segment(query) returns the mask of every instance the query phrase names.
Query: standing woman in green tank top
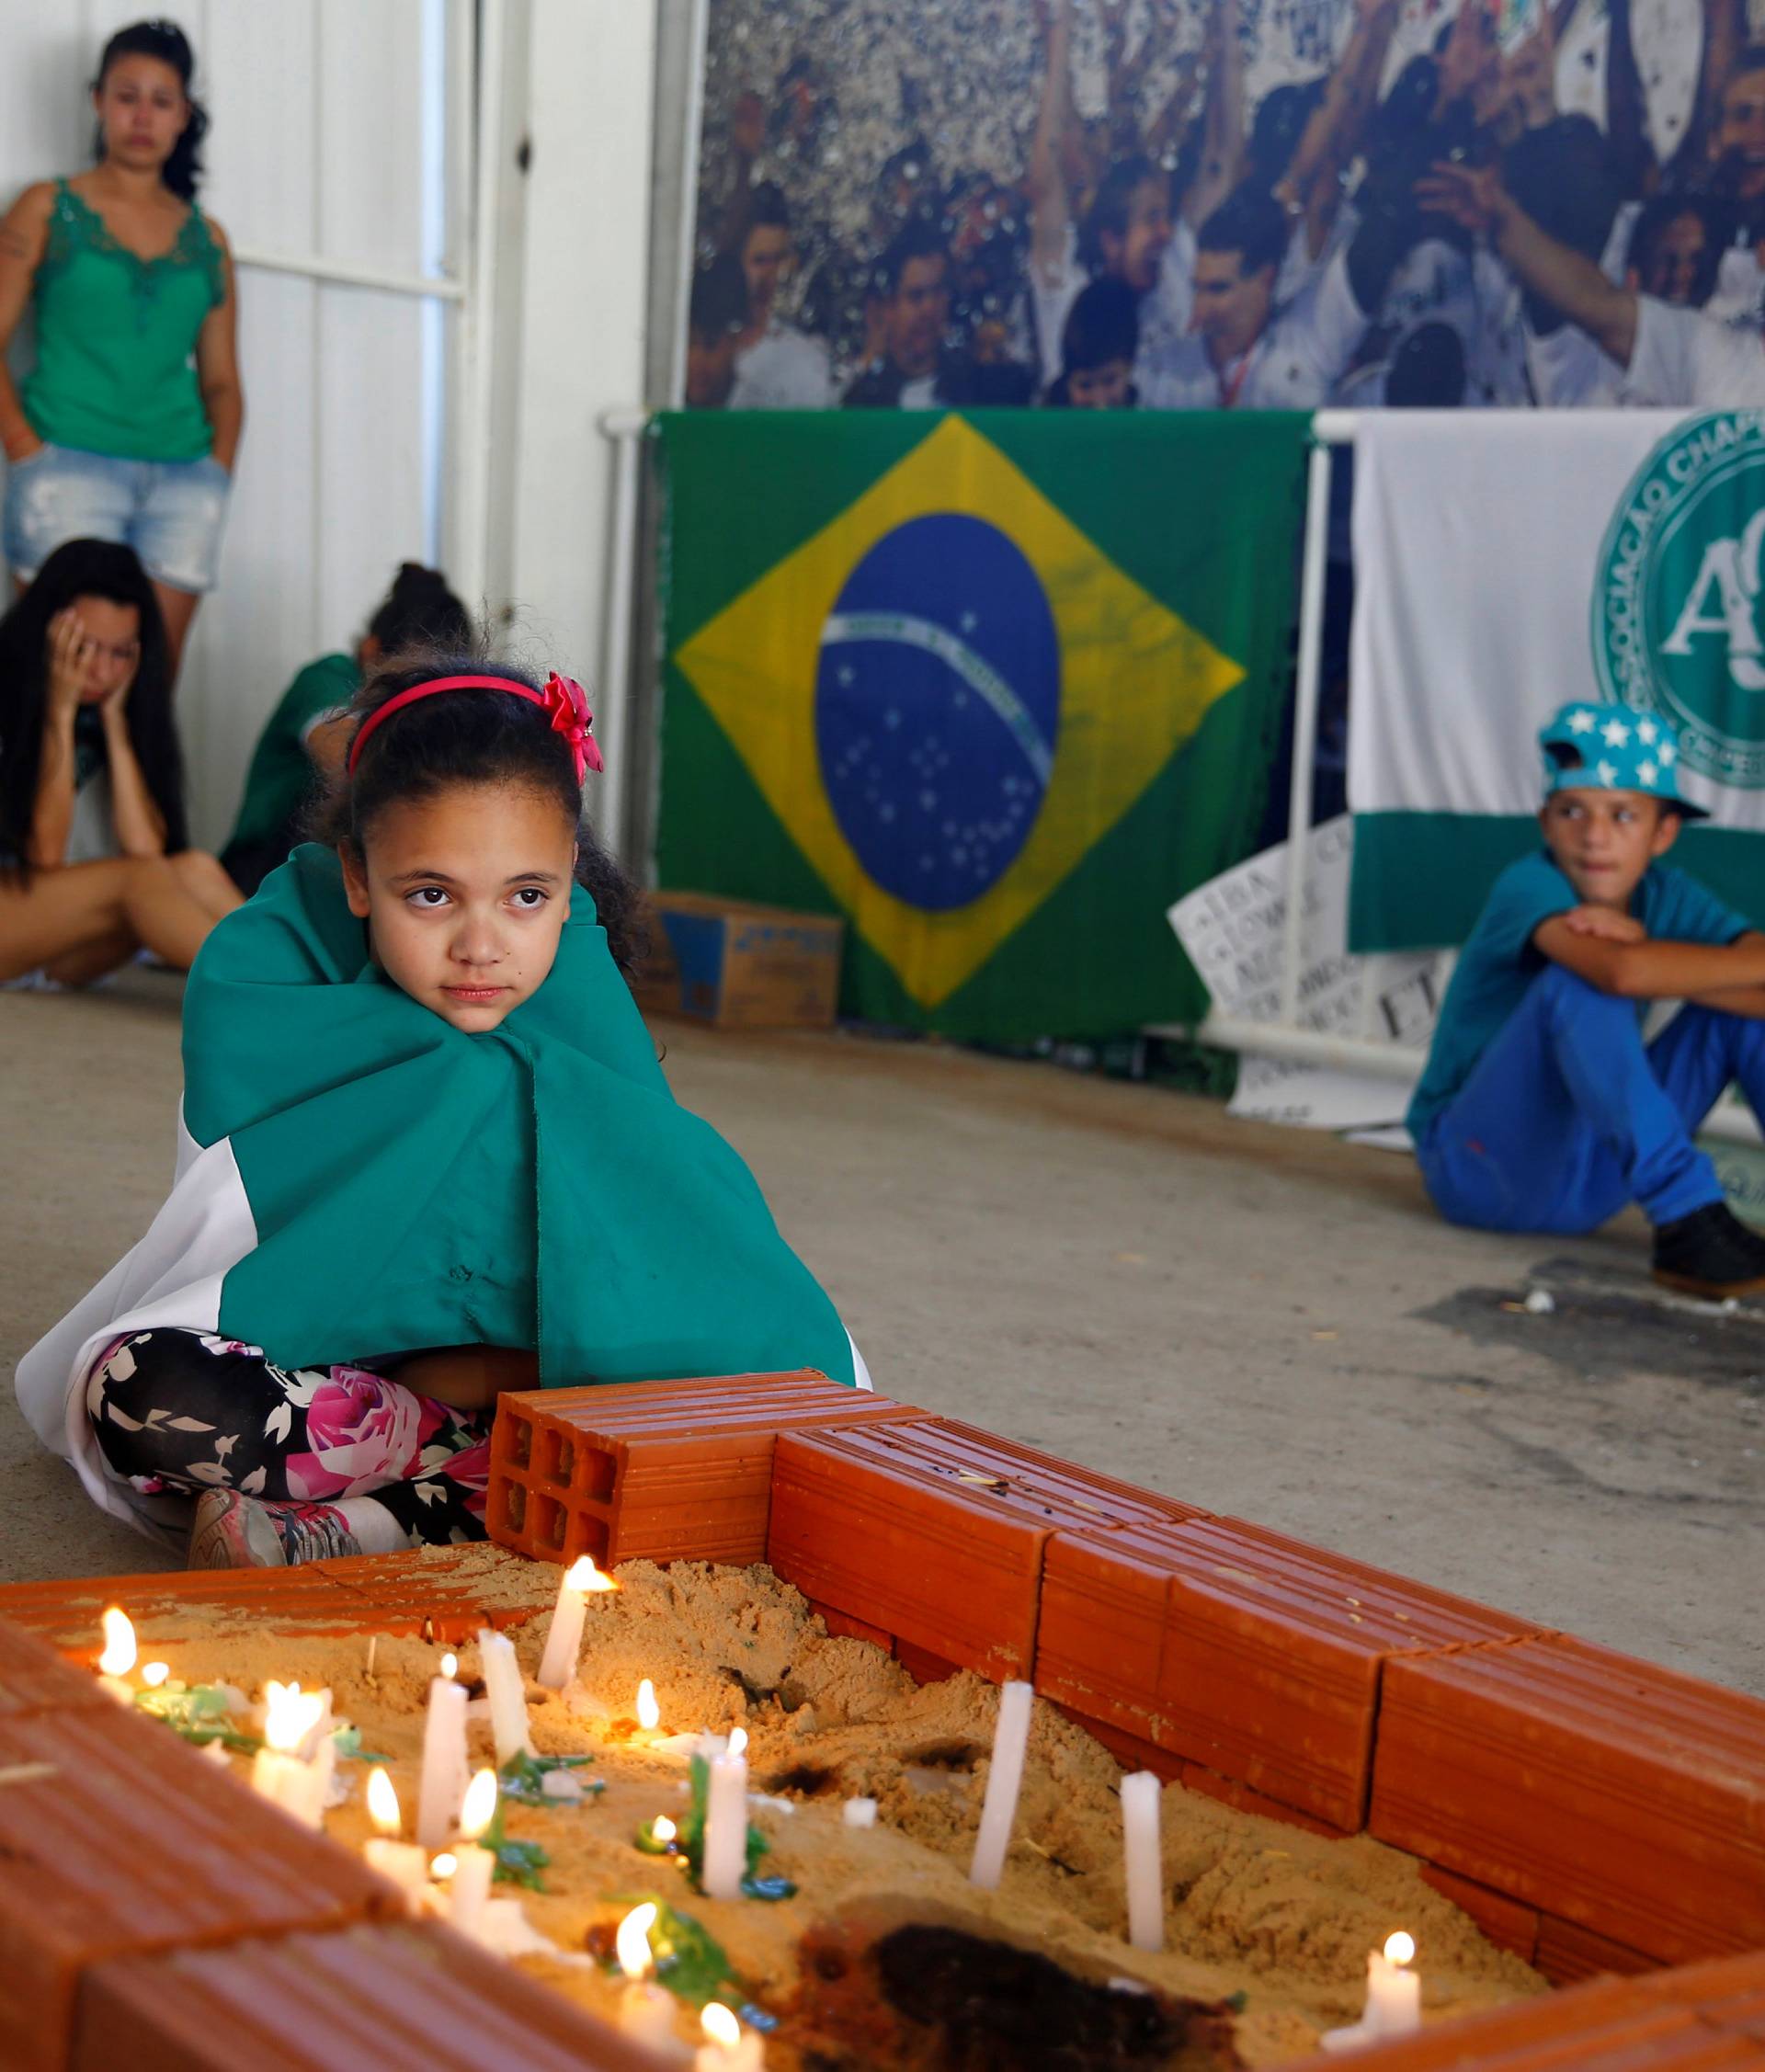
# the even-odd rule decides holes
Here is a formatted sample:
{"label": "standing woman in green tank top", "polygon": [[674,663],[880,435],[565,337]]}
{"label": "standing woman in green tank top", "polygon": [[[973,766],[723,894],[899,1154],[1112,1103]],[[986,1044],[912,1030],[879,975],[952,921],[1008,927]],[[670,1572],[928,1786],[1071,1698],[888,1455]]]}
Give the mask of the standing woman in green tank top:
{"label": "standing woman in green tank top", "polygon": [[201,594],[212,587],[245,407],[236,359],[233,268],[224,235],[195,200],[206,114],[188,95],[194,62],[188,42],[174,23],[154,19],[120,30],[105,47],[92,96],[98,120],[97,164],[88,172],[28,187],[0,223],[0,355],[28,306],[35,311],[36,364],[17,388],[0,358],[0,443],[7,461],[2,531],[6,559],[21,589],[58,544],[75,536],[120,541],[134,548],[157,593],[175,669]]}

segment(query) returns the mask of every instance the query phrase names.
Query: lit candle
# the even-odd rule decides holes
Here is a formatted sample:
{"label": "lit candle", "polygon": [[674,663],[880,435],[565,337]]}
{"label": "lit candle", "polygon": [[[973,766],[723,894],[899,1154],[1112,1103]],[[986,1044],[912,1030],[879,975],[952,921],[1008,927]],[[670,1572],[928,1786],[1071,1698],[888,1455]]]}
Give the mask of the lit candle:
{"label": "lit candle", "polygon": [[458,1931],[482,1940],[496,1858],[491,1849],[479,1845],[479,1838],[489,1826],[496,1809],[498,1787],[495,1772],[484,1768],[477,1772],[468,1788],[461,1813],[461,1846],[457,1852],[457,1867],[450,1887],[450,1919]]}
{"label": "lit candle", "polygon": [[1124,1861],[1130,1946],[1154,1953],[1164,1948],[1164,1897],[1162,1886],[1160,1818],[1161,1783],[1156,1772],[1144,1770],[1123,1777],[1121,1787],[1124,1845]]}
{"label": "lit candle", "polygon": [[416,1827],[416,1842],[426,1852],[440,1846],[451,1833],[467,1778],[468,1765],[465,1715],[468,1697],[464,1687],[452,1678],[453,1656],[444,1657],[443,1673],[430,1680],[425,1728]]}
{"label": "lit candle", "polygon": [[648,1978],[653,1961],[647,1934],[658,1913],[655,1903],[647,1902],[632,1909],[620,1924],[615,1942],[617,1960],[627,1982],[621,2002],[619,2024],[621,2032],[640,2044],[671,2054],[675,2039],[674,1999],[667,1990]]}
{"label": "lit candle", "polygon": [[401,1840],[403,1816],[395,1787],[384,1769],[377,1765],[370,1769],[366,1788],[366,1804],[377,1833],[364,1847],[364,1857],[370,1866],[394,1884],[413,1907],[420,1905],[427,1881],[427,1859],[422,1847]]}
{"label": "lit candle", "polygon": [[155,1691],[168,1681],[170,1674],[169,1665],[162,1661],[153,1661],[142,1665],[140,1673],[143,1686]]}
{"label": "lit candle", "polygon": [[745,1755],[747,1737],[744,1729],[734,1729],[725,1750],[710,1760],[700,1884],[706,1896],[714,1899],[733,1899],[740,1896],[741,1883],[746,1870],[747,1802],[747,1765]]}
{"label": "lit candle", "polygon": [[617,1588],[614,1579],[599,1572],[591,1557],[585,1555],[566,1571],[561,1581],[557,1600],[536,1679],[547,1689],[562,1690],[575,1674],[581,1646],[587,1595]]}
{"label": "lit candle", "polygon": [[523,1679],[513,1645],[507,1636],[485,1628],[478,1634],[482,1665],[490,1709],[497,1767],[502,1768],[522,1752],[532,1753]]}
{"label": "lit candle", "polygon": [[1012,1680],[1001,1685],[994,1746],[970,1875],[972,1883],[985,1889],[996,1889],[1002,1876],[1022,1779],[1034,1691],[1030,1682]]}
{"label": "lit candle", "polygon": [[255,1754],[251,1780],[253,1788],[295,1819],[314,1829],[322,1827],[325,1797],[330,1782],[331,1764],[321,1759],[320,1750],[335,1751],[327,1735],[323,1736],[311,1755],[307,1752],[328,1713],[329,1691],[302,1693],[298,1682],[284,1685],[271,1679],[266,1686],[265,1746]]}
{"label": "lit candle", "polygon": [[105,1610],[101,1615],[104,1645],[97,1661],[101,1687],[120,1702],[131,1706],[133,1702],[133,1692],[124,1679],[137,1661],[137,1645],[132,1623],[120,1609],[113,1606]]}
{"label": "lit candle", "polygon": [[701,2009],[701,2025],[705,2039],[695,2055],[695,2072],[763,2072],[765,2061],[764,2040],[757,2030],[743,2030],[733,2011],[720,2003],[712,2000]]}
{"label": "lit candle", "polygon": [[652,1680],[646,1678],[640,1681],[636,1701],[636,1716],[640,1728],[647,1732],[654,1732],[659,1725],[660,1710]]}
{"label": "lit candle", "polygon": [[1397,1931],[1388,1937],[1383,1950],[1369,1952],[1367,1998],[1360,2023],[1325,2032],[1319,2040],[1326,2050],[1341,2051],[1413,2032],[1420,2028],[1420,1976],[1407,1968],[1415,1954],[1415,1941],[1406,1932]]}

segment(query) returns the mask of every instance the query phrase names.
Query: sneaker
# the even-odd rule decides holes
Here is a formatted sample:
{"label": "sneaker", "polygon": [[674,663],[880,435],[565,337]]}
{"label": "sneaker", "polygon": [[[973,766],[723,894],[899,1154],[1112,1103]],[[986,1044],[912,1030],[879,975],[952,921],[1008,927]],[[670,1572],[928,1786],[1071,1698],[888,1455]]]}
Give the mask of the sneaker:
{"label": "sneaker", "polygon": [[1765,1292],[1765,1237],[1741,1222],[1719,1201],[1656,1229],[1652,1278],[1667,1287],[1704,1299],[1720,1300]]}
{"label": "sneaker", "polygon": [[362,1549],[339,1508],[317,1503],[260,1500],[233,1490],[212,1490],[199,1498],[188,1548],[188,1565],[190,1569],[289,1565],[361,1554]]}

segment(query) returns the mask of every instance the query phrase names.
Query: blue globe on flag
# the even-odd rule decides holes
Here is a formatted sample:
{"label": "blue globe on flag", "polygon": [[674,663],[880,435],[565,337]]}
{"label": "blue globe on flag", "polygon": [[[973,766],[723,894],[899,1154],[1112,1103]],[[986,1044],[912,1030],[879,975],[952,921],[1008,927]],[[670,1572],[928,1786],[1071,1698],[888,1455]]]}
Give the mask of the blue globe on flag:
{"label": "blue globe on flag", "polygon": [[1001,529],[972,517],[945,513],[913,518],[879,540],[853,567],[822,631],[814,709],[819,768],[837,823],[871,880],[904,903],[935,913],[966,906],[996,885],[1021,852],[1042,804],[1057,744],[1061,693],[1059,642],[1048,599],[1029,560]]}

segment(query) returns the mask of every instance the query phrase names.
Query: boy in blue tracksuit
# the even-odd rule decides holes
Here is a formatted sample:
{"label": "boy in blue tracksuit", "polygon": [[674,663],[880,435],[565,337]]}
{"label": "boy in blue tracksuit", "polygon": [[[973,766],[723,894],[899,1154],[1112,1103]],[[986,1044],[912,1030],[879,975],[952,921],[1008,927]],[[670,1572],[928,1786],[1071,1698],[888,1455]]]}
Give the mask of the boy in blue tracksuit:
{"label": "boy in blue tracksuit", "polygon": [[[1588,1233],[1634,1200],[1655,1224],[1654,1277],[1669,1286],[1711,1298],[1765,1291],[1765,1239],[1730,1214],[1711,1163],[1691,1139],[1729,1082],[1737,1081],[1757,1114],[1765,1115],[1765,936],[1683,872],[1661,861],[1686,819],[1702,814],[1677,793],[1678,739],[1668,723],[1622,705],[1566,704],[1539,735],[1544,761],[1543,850],[1509,866],[1497,880],[1460,959],[1407,1119],[1429,1195],[1449,1221],[1491,1230]],[[1656,998],[1687,1003],[1662,1033],[1645,1045],[1642,1017]]]}

